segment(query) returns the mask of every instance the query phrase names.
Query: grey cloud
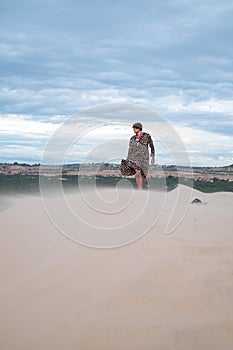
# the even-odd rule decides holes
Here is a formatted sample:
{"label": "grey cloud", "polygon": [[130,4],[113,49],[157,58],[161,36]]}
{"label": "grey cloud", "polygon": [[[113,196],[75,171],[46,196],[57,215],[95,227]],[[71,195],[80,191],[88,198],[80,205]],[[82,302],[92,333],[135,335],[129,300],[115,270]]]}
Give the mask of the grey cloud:
{"label": "grey cloud", "polygon": [[101,0],[96,3],[92,1],[60,0],[23,1],[13,2],[2,0],[0,5],[1,21],[0,47],[1,83],[0,109],[2,113],[26,114],[30,119],[54,122],[62,122],[78,111],[94,104],[113,102],[129,102],[145,105],[156,110],[164,115],[172,122],[179,122],[194,128],[213,132],[217,134],[228,135],[232,134],[232,117],[223,110],[222,113],[187,111],[177,111],[171,106],[173,99],[179,99],[184,107],[213,98],[219,100],[232,99],[233,76],[232,61],[232,34],[233,24],[231,16],[233,5],[230,0],[220,2],[216,0],[204,2],[200,0],[140,1],[127,0],[118,2]]}

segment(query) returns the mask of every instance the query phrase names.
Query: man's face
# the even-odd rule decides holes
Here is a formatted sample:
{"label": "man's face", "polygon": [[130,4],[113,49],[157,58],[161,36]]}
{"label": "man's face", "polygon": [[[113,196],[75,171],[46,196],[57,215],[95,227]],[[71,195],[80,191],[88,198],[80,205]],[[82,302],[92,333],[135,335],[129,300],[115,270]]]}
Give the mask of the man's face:
{"label": "man's face", "polygon": [[140,132],[139,131],[140,129],[136,127],[133,127],[133,129],[134,133]]}

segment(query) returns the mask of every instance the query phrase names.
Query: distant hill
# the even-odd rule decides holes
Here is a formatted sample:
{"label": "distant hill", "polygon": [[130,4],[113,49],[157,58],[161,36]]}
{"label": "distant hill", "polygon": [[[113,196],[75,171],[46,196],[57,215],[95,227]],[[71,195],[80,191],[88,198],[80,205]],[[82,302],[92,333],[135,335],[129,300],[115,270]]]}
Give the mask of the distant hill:
{"label": "distant hill", "polygon": [[[101,163],[77,164],[67,164],[63,166],[52,166],[36,164],[31,165],[24,163],[13,162],[13,164],[5,163],[0,163],[0,193],[19,192],[39,192],[39,176],[43,177],[44,180],[47,185],[49,190],[56,188],[57,184],[62,181],[62,184],[65,189],[70,189],[78,185],[78,177],[88,186],[93,183],[93,178],[95,178],[96,184],[102,186],[115,186],[122,177],[119,164]],[[165,188],[169,191],[173,189],[180,183],[191,186],[203,192],[211,192],[226,191],[233,192],[233,164],[229,166],[217,167],[177,167],[174,165],[154,165],[149,168],[148,179],[151,190]],[[134,177],[127,177],[133,186],[135,186],[135,181]]]}

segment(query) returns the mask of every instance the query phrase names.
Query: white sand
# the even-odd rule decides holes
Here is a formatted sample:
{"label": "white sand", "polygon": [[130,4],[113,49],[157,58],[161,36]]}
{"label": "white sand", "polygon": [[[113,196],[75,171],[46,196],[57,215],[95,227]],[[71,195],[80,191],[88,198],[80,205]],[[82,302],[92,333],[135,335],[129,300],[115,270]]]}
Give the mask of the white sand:
{"label": "white sand", "polygon": [[[206,204],[191,204],[182,222],[172,234],[168,235],[164,233],[169,215],[174,205],[177,189],[168,194],[166,205],[160,219],[150,232],[132,244],[120,248],[110,249],[96,249],[84,247],[64,237],[51,223],[42,205],[40,197],[27,196],[19,198],[1,199],[0,208],[1,239],[0,252],[1,266],[0,313],[0,350],[7,350],[116,350],[158,350],[232,350],[233,346],[233,198],[232,193],[203,194],[195,190],[191,198],[201,198]],[[71,195],[71,201],[80,203],[79,194]],[[133,217],[138,201],[134,201],[130,209]],[[142,201],[145,196],[146,191],[136,194]],[[148,218],[154,212],[152,208],[147,211]],[[59,198],[53,201],[59,209]],[[111,218],[106,216],[105,221],[111,224]],[[156,205],[157,193],[152,193]],[[125,190],[120,199],[124,203]],[[111,190],[104,191],[103,195],[110,194]],[[146,215],[143,224],[147,226]]]}

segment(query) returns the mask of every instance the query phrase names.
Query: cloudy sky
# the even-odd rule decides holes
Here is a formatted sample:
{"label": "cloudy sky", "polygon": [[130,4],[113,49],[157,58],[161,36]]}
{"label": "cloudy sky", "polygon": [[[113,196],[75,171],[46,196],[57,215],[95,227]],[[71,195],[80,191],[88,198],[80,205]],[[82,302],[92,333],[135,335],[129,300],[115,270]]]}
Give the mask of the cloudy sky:
{"label": "cloudy sky", "polygon": [[[1,68],[0,101],[0,143],[1,149],[0,162],[40,162],[46,144],[55,131],[72,116],[92,106],[109,103],[128,103],[142,106],[156,112],[172,125],[184,143],[193,165],[212,166],[233,164],[233,4],[232,0],[208,0],[204,2],[200,0],[146,0],[93,1],[67,0],[0,0],[0,64]],[[85,138],[86,145],[76,144],[74,161],[81,161],[86,155],[87,150],[101,142],[101,137],[91,134]],[[132,134],[131,119],[126,116],[123,129],[116,131],[127,139]],[[162,151],[158,143],[157,163],[171,162],[162,155]],[[114,118],[106,118],[106,122],[123,122],[116,113]],[[142,116],[140,119],[148,130],[152,122]],[[106,128],[106,132],[111,138],[110,128]],[[98,122],[98,116],[93,115],[93,119]]]}

